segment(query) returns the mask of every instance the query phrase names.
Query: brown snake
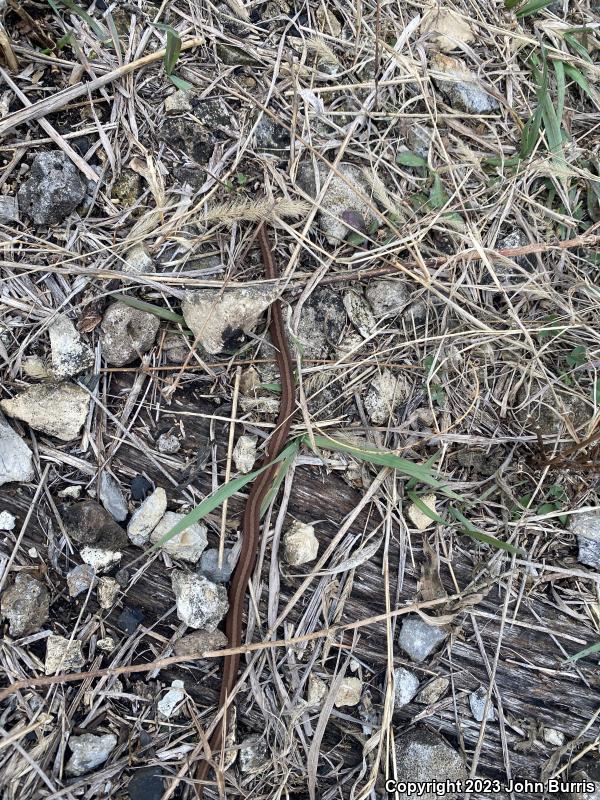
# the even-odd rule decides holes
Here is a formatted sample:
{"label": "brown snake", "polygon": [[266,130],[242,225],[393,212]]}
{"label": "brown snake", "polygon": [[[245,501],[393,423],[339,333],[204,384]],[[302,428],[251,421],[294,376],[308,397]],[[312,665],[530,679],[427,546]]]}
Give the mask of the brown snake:
{"label": "brown snake", "polygon": [[[260,541],[260,512],[261,506],[272,484],[279,465],[275,464],[260,474],[253,483],[244,510],[242,528],[244,538],[242,551],[233,575],[229,591],[229,610],[226,618],[225,629],[229,648],[237,648],[241,645],[242,620],[247,584],[254,570]],[[275,430],[268,444],[263,463],[267,463],[278,456],[288,438],[294,406],[294,380],[292,362],[283,325],[281,304],[278,298],[272,304],[269,330],[273,344],[276,349],[276,357],[281,383],[281,401]],[[235,654],[224,657],[220,697],[217,711],[224,709],[236,683],[241,655]],[[257,234],[267,279],[277,278],[278,274],[266,229],[261,224]],[[225,710],[210,739],[210,750],[216,754],[221,748],[226,714]],[[210,766],[209,761],[203,760],[197,771],[196,795],[201,800],[205,789],[202,783],[206,779]]]}

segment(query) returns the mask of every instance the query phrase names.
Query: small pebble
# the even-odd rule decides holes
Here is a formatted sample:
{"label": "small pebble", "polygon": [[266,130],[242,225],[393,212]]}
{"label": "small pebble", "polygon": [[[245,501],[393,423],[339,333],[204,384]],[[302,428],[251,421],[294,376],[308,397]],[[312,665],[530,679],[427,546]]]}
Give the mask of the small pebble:
{"label": "small pebble", "polygon": [[67,584],[70,597],[74,597],[82,593],[87,592],[90,587],[94,582],[95,578],[95,573],[92,567],[87,564],[78,565],[67,574]]}
{"label": "small pebble", "polygon": [[139,609],[126,606],[120,614],[117,620],[117,627],[128,635],[133,635],[144,619],[144,615]]}
{"label": "small pebble", "polygon": [[264,738],[256,735],[247,736],[240,744],[239,755],[239,766],[240,770],[243,774],[254,772],[262,767],[265,762],[267,751],[267,746]]}
{"label": "small pebble", "polygon": [[439,626],[429,625],[418,616],[411,615],[406,618],[402,625],[399,638],[399,643],[402,650],[416,663],[420,663],[426,659],[447,637],[447,633]]}
{"label": "small pebble", "polygon": [[449,686],[449,680],[444,677],[438,677],[429,682],[418,694],[416,697],[416,702],[425,705],[429,705],[438,701],[446,692]]}
{"label": "small pebble", "polygon": [[136,475],[132,480],[130,485],[131,491],[131,496],[134,501],[144,500],[153,490],[153,485],[144,475]]}
{"label": "small pebble", "polygon": [[160,453],[167,454],[175,454],[181,449],[181,443],[176,435],[164,433],[159,436],[157,442],[157,446]]}
{"label": "small pebble", "polygon": [[46,675],[51,675],[57,673],[71,672],[82,668],[85,664],[85,659],[82,650],[82,641],[75,639],[72,641],[65,637],[57,635],[52,635],[47,638],[47,646],[45,662],[44,666]]}
{"label": "small pebble", "polygon": [[[487,691],[483,686],[470,694],[469,699],[470,708],[474,718],[478,722],[482,722],[486,703]],[[490,702],[487,709],[486,721],[492,721],[495,719],[495,713],[492,700]]]}
{"label": "small pebble", "polygon": [[299,566],[310,562],[316,559],[318,552],[319,543],[315,535],[313,526],[294,520],[291,527],[286,531],[283,537],[283,545],[284,557],[288,564],[292,566]]}
{"label": "small pebble", "polygon": [[241,435],[238,439],[232,454],[236,468],[240,473],[245,474],[249,473],[252,469],[256,461],[257,445],[258,440],[256,436]]}
{"label": "small pebble", "polygon": [[103,576],[99,578],[97,590],[97,597],[99,605],[102,609],[106,610],[112,607],[119,593],[121,588],[115,579],[111,577]]}
{"label": "small pebble", "polygon": [[223,563],[219,569],[218,562],[219,552],[217,548],[212,548],[203,552],[201,558],[198,572],[214,583],[227,583],[230,579],[235,565],[233,562],[233,551],[226,547],[223,554]]}
{"label": "small pebble", "polygon": [[117,744],[117,737],[113,734],[98,735],[90,734],[69,737],[68,744],[72,754],[66,766],[66,774],[73,776],[79,776],[89,772],[104,763]]}
{"label": "small pebble", "polygon": [[338,690],[334,704],[336,708],[345,707],[350,707],[358,705],[362,693],[363,685],[362,681],[355,677],[349,677],[345,676]]}
{"label": "small pebble", "polygon": [[168,718],[172,717],[185,698],[184,682],[180,680],[173,680],[171,684],[171,689],[158,701],[157,708],[159,712],[163,717]]}
{"label": "small pebble", "polygon": [[128,793],[130,800],[161,800],[165,787],[163,776],[164,774],[160,766],[154,767],[147,767],[137,770],[130,780],[128,786]]}
{"label": "small pebble", "polygon": [[0,530],[5,531],[12,531],[15,527],[16,521],[16,517],[7,511],[2,511],[0,514]]}
{"label": "small pebble", "polygon": [[419,684],[419,680],[416,674],[409,670],[399,666],[394,672],[394,708],[399,709],[411,702],[418,690]]}

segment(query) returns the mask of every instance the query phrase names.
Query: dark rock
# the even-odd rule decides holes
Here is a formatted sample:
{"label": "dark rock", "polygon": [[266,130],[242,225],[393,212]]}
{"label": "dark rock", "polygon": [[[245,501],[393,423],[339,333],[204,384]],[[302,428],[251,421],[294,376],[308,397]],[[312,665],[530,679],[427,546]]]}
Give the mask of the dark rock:
{"label": "dark rock", "polygon": [[39,153],[34,159],[28,180],[22,185],[18,193],[19,205],[22,212],[32,218],[37,225],[48,225],[61,222],[82,202],[86,192],[86,183],[75,166],[65,153],[59,150]]}
{"label": "dark rock", "polygon": [[143,614],[140,609],[125,606],[117,620],[117,627],[128,635],[133,635],[143,620]]}
{"label": "dark rock", "polygon": [[224,553],[222,567],[218,568],[218,549],[214,548],[205,551],[202,555],[198,572],[214,583],[224,583],[230,580],[235,565],[232,561],[232,550],[225,548]]}
{"label": "dark rock", "polygon": [[19,637],[39,630],[48,619],[49,611],[49,595],[45,585],[26,572],[18,572],[12,585],[3,592],[0,609],[2,616],[9,620],[11,637]]}
{"label": "dark rock", "polygon": [[144,768],[137,771],[130,780],[128,786],[128,793],[130,800],[161,800],[164,790],[163,770],[158,766]]}
{"label": "dark rock", "polygon": [[126,533],[113,519],[103,507],[93,500],[86,501],[72,505],[63,510],[63,521],[66,530],[70,537],[76,542],[83,545],[92,545],[110,550],[117,550],[125,548],[128,542]]}
{"label": "dark rock", "polygon": [[142,475],[136,475],[131,482],[131,498],[136,501],[143,500],[153,491],[153,485],[147,478]]}

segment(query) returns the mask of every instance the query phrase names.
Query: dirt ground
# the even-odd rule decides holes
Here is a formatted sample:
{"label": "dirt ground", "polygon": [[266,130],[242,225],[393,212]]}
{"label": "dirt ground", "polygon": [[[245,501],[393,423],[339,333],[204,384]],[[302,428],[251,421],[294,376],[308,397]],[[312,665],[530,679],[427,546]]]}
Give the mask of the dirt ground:
{"label": "dirt ground", "polygon": [[[9,0],[0,6],[0,595],[1,608],[0,783],[5,798],[190,798],[219,697],[226,579],[217,565],[219,549],[238,555],[244,502],[276,418],[282,388],[268,331],[269,307],[280,297],[294,365],[295,405],[288,451],[263,516],[263,535],[244,616],[244,651],[224,763],[217,752],[205,798],[416,798],[418,789],[390,792],[385,781],[482,779],[444,797],[590,799],[600,797],[600,506],[598,493],[600,421],[600,96],[597,90],[600,8],[595,0],[576,2],[296,2],[292,0],[105,4]],[[260,223],[267,227],[280,277],[267,281],[255,238]],[[195,524],[167,542],[156,539],[189,513]],[[183,574],[199,594],[185,606],[176,582]]]}

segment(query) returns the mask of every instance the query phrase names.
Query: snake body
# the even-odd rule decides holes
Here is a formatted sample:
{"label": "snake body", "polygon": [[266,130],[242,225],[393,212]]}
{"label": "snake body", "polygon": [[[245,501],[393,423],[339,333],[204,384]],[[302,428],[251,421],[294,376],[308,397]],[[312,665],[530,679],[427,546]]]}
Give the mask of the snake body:
{"label": "snake body", "polygon": [[[260,508],[274,480],[278,465],[274,465],[257,476],[251,488],[244,510],[242,526],[243,536],[243,547],[231,581],[229,592],[229,609],[226,619],[225,628],[229,648],[238,648],[241,643],[243,612],[247,585],[255,567],[260,541]],[[294,406],[294,382],[292,361],[283,324],[281,304],[277,298],[270,306],[270,323],[269,330],[272,342],[276,350],[276,358],[281,384],[281,401],[275,430],[268,443],[264,458],[264,463],[271,461],[279,455],[288,438]],[[225,655],[218,708],[220,712],[226,705],[235,685],[239,670],[240,654]],[[261,225],[257,234],[266,275],[270,279],[278,278],[278,274],[266,229]],[[226,710],[216,726],[210,740],[211,753],[216,754],[222,746]],[[203,785],[209,770],[209,761],[203,760],[198,770],[196,794],[199,799],[203,797]]]}

